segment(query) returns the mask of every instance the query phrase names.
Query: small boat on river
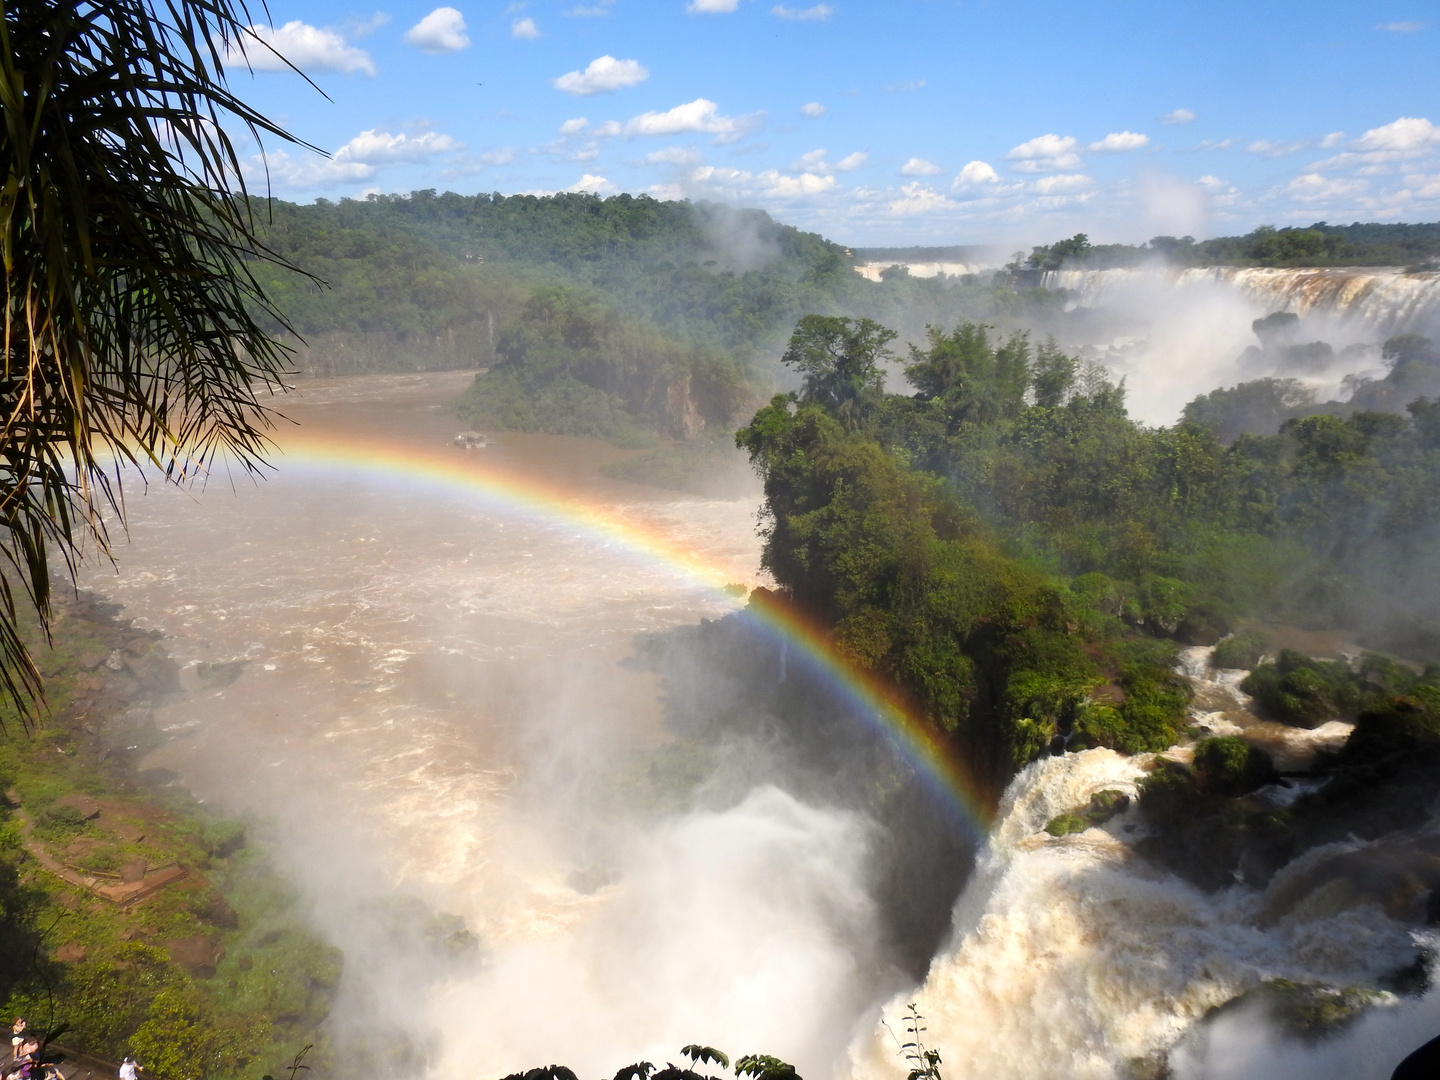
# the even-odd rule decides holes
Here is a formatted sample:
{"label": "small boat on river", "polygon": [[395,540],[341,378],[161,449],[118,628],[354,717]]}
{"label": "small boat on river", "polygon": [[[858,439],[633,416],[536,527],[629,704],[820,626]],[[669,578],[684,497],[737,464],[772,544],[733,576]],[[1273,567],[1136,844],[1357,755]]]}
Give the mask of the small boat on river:
{"label": "small boat on river", "polygon": [[453,445],[467,450],[483,448],[488,445],[488,439],[484,434],[472,431],[465,431],[457,434],[452,441]]}

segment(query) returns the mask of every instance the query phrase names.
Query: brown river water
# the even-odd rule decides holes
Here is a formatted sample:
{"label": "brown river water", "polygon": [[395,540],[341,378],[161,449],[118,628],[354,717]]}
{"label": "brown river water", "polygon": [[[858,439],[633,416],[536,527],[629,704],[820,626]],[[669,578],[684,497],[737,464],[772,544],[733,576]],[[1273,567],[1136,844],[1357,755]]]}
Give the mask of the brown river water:
{"label": "brown river water", "polygon": [[[284,402],[274,473],[258,483],[217,473],[203,490],[127,486],[129,529],[112,567],[91,563],[80,584],[122,605],[124,616],[163,632],[190,694],[155,711],[155,724],[171,737],[144,765],[169,771],[199,796],[257,823],[306,897],[318,928],[347,953],[347,971],[334,1016],[337,1030],[396,1021],[425,1045],[432,1074],[492,1077],[556,1060],[596,1076],[643,1057],[664,1062],[689,1041],[786,1056],[816,1077],[835,1072],[855,1031],[873,1019],[877,989],[863,971],[874,911],[863,883],[866,825],[761,786],[727,810],[683,813],[644,825],[597,819],[583,796],[630,755],[667,740],[656,677],[627,663],[637,636],[733,611],[739,600],[561,515],[537,513],[463,487],[322,463],[286,447],[333,436],[396,452],[453,453],[455,463],[599,505],[639,530],[689,548],[730,581],[758,582],[757,487],[744,499],[712,500],[606,479],[599,467],[623,452],[593,440],[501,433],[479,451],[454,447],[454,402],[472,375],[445,373],[306,382]],[[460,973],[417,971],[412,957],[397,956],[371,901],[403,895],[462,917],[480,944],[480,962]],[[220,689],[199,679],[195,665],[244,661],[239,678]]]}

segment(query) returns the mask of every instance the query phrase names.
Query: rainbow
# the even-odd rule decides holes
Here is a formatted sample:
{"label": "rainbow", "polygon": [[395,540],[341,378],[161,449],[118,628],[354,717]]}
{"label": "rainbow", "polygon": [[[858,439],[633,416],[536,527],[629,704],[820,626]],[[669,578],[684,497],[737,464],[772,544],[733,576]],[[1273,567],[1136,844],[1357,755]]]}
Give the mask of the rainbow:
{"label": "rainbow", "polygon": [[[451,497],[481,497],[519,515],[568,525],[600,541],[665,566],[689,580],[719,594],[736,579],[734,573],[690,546],[678,542],[653,525],[631,519],[556,485],[496,469],[480,455],[422,449],[302,428],[284,432],[271,463],[281,468],[291,462],[362,477],[399,482],[413,491],[418,485]],[[900,753],[946,809],[955,824],[978,840],[987,835],[993,816],[966,764],[889,682],[851,664],[837,653],[825,628],[810,621],[764,590],[755,590],[742,612],[754,626],[786,650],[787,662],[798,659]]]}

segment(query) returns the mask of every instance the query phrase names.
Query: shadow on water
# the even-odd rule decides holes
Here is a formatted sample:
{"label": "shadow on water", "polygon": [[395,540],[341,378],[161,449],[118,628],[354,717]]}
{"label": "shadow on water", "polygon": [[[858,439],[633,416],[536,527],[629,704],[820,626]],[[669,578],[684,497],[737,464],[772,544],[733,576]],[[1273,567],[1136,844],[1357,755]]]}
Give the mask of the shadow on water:
{"label": "shadow on water", "polygon": [[660,681],[666,725],[676,741],[660,751],[709,762],[704,779],[692,773],[692,799],[732,803],[759,784],[772,784],[805,801],[861,814],[876,825],[868,885],[881,914],[883,957],[908,979],[919,982],[951,930],[951,911],[974,866],[975,845],[936,797],[920,784],[896,747],[869,728],[852,706],[802,665],[787,663],[782,648],[763,636],[739,614],[637,636],[634,655],[624,665],[655,673]]}

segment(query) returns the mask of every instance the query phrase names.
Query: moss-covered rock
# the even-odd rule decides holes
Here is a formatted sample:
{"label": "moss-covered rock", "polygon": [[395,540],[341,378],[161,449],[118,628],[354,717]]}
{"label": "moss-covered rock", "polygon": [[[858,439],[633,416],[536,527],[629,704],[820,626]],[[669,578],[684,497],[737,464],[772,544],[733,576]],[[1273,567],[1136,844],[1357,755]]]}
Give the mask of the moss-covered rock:
{"label": "moss-covered rock", "polygon": [[1257,628],[1250,628],[1228,636],[1216,644],[1210,658],[1211,666],[1218,668],[1251,670],[1258,665],[1269,646],[1269,636]]}
{"label": "moss-covered rock", "polygon": [[1263,983],[1209,1013],[1207,1021],[1237,1010],[1259,1007],[1273,1024],[1290,1037],[1313,1043],[1336,1035],[1371,1007],[1384,999],[1385,995],[1377,991],[1353,987],[1340,988],[1275,978]]}
{"label": "moss-covered rock", "polygon": [[1358,679],[1347,665],[1339,662],[1315,660],[1296,651],[1283,649],[1274,663],[1257,665],[1241,684],[1241,689],[1252,696],[1261,712],[1270,718],[1296,727],[1313,728],[1332,720],[1349,718],[1355,714],[1361,698]]}
{"label": "moss-covered rock", "polygon": [[1202,738],[1195,746],[1193,768],[1196,785],[1205,792],[1226,797],[1245,795],[1274,780],[1277,775],[1270,757],[1265,751],[1236,736]]}

